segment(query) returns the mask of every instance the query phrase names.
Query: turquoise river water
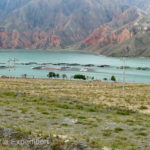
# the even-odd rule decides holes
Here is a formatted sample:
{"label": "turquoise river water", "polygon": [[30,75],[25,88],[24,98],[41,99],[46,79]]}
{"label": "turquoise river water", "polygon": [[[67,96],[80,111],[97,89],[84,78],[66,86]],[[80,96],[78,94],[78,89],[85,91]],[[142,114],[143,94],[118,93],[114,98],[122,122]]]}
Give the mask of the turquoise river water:
{"label": "turquoise river water", "polygon": [[[42,50],[0,50],[0,75],[13,76],[21,77],[23,74],[27,74],[27,77],[32,78],[47,78],[48,71],[49,72],[55,72],[61,74],[59,75],[66,74],[67,74],[68,79],[75,74],[84,74],[87,76],[94,76],[95,80],[102,80],[107,77],[110,81],[111,76],[115,74],[117,81],[121,82],[122,80],[122,75],[123,70],[118,68],[122,66],[123,66],[123,62],[122,58],[107,57],[99,55],[92,54],[79,52],[54,51]],[[125,61],[125,65],[129,67],[125,70],[125,75],[127,83],[128,82],[133,82],[150,83],[150,58],[126,58]],[[13,67],[14,63],[12,60],[10,63],[11,68],[9,73],[9,66],[8,59],[12,59],[16,58],[16,64],[15,62],[16,70]],[[56,70],[54,69],[50,69],[46,70],[44,69],[40,70],[32,69],[34,67],[38,67],[41,66],[47,68],[56,68]],[[91,64],[91,66],[85,66],[89,69],[85,72],[82,72],[80,69],[86,67],[83,65],[89,65],[87,64]],[[70,67],[65,70],[58,70],[62,67],[66,67],[68,66]],[[140,70],[136,69],[139,67],[146,67],[146,69],[144,70]],[[35,62],[32,64],[23,64],[25,63],[29,63],[31,62]],[[5,68],[1,67],[3,66],[7,67]],[[60,63],[65,63],[63,64],[58,64]],[[109,65],[107,66],[102,66],[104,65]],[[45,63],[47,64],[42,64]]]}

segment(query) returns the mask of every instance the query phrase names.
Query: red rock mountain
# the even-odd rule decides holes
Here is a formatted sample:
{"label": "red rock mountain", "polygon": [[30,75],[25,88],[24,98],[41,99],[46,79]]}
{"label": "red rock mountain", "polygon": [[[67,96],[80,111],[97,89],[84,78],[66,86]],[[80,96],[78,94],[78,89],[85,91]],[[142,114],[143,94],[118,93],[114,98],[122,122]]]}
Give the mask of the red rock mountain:
{"label": "red rock mountain", "polygon": [[91,46],[89,45],[95,46],[98,44],[99,44],[99,48],[102,48],[108,45],[118,44],[122,43],[127,40],[128,40],[135,36],[134,35],[133,31],[132,31],[129,29],[138,18],[139,20],[140,15],[137,9],[135,8],[130,8],[126,10],[125,11],[118,15],[114,16],[111,22],[105,25],[103,25],[93,31],[82,43],[83,44],[87,45],[85,46]]}
{"label": "red rock mountain", "polygon": [[[12,0],[14,1],[6,0],[1,0],[0,5],[0,48],[5,49],[55,49],[53,48],[62,49],[78,49],[83,51],[87,51],[94,52],[106,55],[121,55],[121,52],[124,50],[132,51],[132,55],[137,55],[135,45],[140,34],[142,39],[146,42],[145,38],[149,33],[149,21],[150,5],[150,1],[146,0],[112,0],[110,3],[110,0],[42,0]],[[145,52],[150,50],[147,45]],[[126,41],[134,41],[135,41],[131,43]],[[115,52],[116,46],[118,50]]]}

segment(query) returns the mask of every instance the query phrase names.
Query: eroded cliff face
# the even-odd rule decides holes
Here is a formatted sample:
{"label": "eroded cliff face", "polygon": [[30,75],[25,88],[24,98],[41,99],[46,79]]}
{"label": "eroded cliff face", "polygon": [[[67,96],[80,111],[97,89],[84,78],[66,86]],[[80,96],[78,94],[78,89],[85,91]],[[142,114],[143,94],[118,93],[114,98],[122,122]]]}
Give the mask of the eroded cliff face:
{"label": "eroded cliff face", "polygon": [[116,13],[113,17],[111,22],[102,26],[101,26],[93,31],[85,40],[81,42],[81,45],[85,44],[85,48],[90,47],[95,48],[93,47],[102,48],[109,45],[119,44],[124,42],[134,37],[134,34],[130,27],[140,16],[139,12],[138,12],[137,8],[134,8],[130,9],[130,8],[121,13],[120,14]]}
{"label": "eroded cliff face", "polygon": [[51,49],[56,47],[60,47],[61,41],[61,37],[57,36],[47,32],[48,33],[44,32],[41,31],[33,33],[29,32],[20,32],[22,33],[15,31],[17,30],[11,31],[5,30],[0,32],[0,48],[5,49],[10,49],[8,48],[15,49],[21,48],[32,49]]}
{"label": "eroded cliff face", "polygon": [[[15,30],[11,31],[7,30],[2,30],[4,31],[0,31],[0,48],[5,49],[25,49],[23,48],[30,49],[48,49],[59,48],[63,48],[62,45],[65,45],[66,41],[70,41],[65,37],[63,39],[63,37],[56,35],[55,35],[50,32],[46,32],[40,31],[32,33],[30,32],[21,32],[21,33]],[[86,39],[81,42],[80,46],[85,43],[86,47],[90,46],[94,48],[95,47],[102,48],[109,45],[118,44],[122,43],[129,39],[134,37],[134,33],[129,30],[130,29],[124,28],[120,30],[113,31],[113,30],[109,25],[105,25],[101,27],[94,30],[92,34],[89,35]],[[76,41],[81,39],[84,37],[82,37],[78,34],[70,37],[71,42],[72,41]]]}
{"label": "eroded cliff face", "polygon": [[129,39],[134,37],[134,33],[129,31],[128,29],[125,29],[121,31],[121,32],[117,37],[117,43],[120,43],[118,44],[125,42],[123,41],[129,40]]}
{"label": "eroded cliff face", "polygon": [[125,42],[127,40],[128,40],[134,36],[134,33],[130,31],[126,28],[120,30],[114,31],[112,31],[111,27],[110,27],[107,25],[102,27],[98,29],[97,29],[88,37],[87,38],[87,39],[82,42],[82,44],[86,44],[86,46],[91,46],[93,47],[98,45],[99,48],[103,48],[105,46],[115,44],[119,44]]}
{"label": "eroded cliff face", "polygon": [[86,40],[85,40],[82,42],[88,46],[89,45],[90,45],[94,46],[97,42],[101,42],[106,40],[105,37],[106,36],[108,35],[111,30],[111,29],[108,25],[104,25],[106,26],[103,26],[99,28],[96,29],[93,33],[88,36]]}

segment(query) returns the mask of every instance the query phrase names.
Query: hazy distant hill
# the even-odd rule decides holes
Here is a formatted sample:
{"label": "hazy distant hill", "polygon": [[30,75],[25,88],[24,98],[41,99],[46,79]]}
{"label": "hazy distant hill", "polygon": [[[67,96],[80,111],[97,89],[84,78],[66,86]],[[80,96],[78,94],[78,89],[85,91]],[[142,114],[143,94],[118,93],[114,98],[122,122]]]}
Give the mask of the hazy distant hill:
{"label": "hazy distant hill", "polygon": [[0,47],[5,49],[10,48],[46,49],[61,48],[79,49],[82,50],[100,53],[106,55],[115,56],[121,56],[123,51],[125,55],[140,56],[145,56],[150,55],[150,50],[149,43],[150,39],[149,34],[149,25],[150,1],[148,0],[101,0],[40,0],[0,0]]}

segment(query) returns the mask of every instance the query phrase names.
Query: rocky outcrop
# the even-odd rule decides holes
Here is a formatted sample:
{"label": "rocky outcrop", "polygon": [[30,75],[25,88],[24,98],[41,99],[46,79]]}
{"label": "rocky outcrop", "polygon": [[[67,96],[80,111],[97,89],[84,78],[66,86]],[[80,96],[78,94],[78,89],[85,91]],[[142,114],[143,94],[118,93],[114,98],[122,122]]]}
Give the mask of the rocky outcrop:
{"label": "rocky outcrop", "polygon": [[140,16],[138,11],[137,8],[130,8],[119,14],[115,14],[113,17],[111,22],[105,25],[101,26],[93,31],[81,44],[81,45],[85,44],[86,45],[85,47],[91,46],[93,48],[95,47],[99,49],[109,45],[118,44],[122,43],[134,37],[134,34],[131,29],[130,31],[130,26],[132,26],[132,25],[139,17]]}
{"label": "rocky outcrop", "polygon": [[43,31],[33,33],[27,32],[21,32],[21,33],[15,30],[11,31],[5,30],[1,32],[0,33],[0,48],[5,49],[10,49],[8,48],[15,49],[19,48],[34,49],[41,49],[39,48],[45,49],[49,49],[57,47],[60,47],[61,41],[61,37],[55,35],[49,34],[51,33],[41,32]]}
{"label": "rocky outcrop", "polygon": [[103,26],[99,28],[98,28],[90,35],[89,35],[85,41],[82,42],[88,46],[89,45],[90,45],[94,46],[97,42],[101,42],[106,40],[105,37],[110,33],[111,29],[108,25],[104,25],[106,26]]}
{"label": "rocky outcrop", "polygon": [[130,30],[125,29],[121,31],[121,32],[117,37],[117,43],[119,43],[119,44],[124,42],[124,41],[128,40],[134,36],[134,33],[129,31]]}
{"label": "rocky outcrop", "polygon": [[102,48],[108,45],[110,45],[122,43],[127,40],[128,40],[134,36],[134,33],[129,31],[127,28],[121,30],[113,31],[112,31],[111,27],[110,27],[107,25],[102,27],[98,29],[97,29],[88,37],[87,38],[82,44],[86,44],[86,46],[88,46],[92,45],[92,47],[97,46],[98,44],[98,48]]}
{"label": "rocky outcrop", "polygon": [[47,139],[40,137],[34,136],[30,134],[24,133],[22,133],[18,131],[8,128],[0,128],[0,146],[8,146],[12,147],[17,148],[17,147],[25,149],[38,150],[44,149],[45,150],[53,150],[57,149],[62,150],[97,150],[99,149],[89,147],[89,146],[81,142],[77,142],[73,143],[64,142],[63,139],[59,138],[59,136],[57,137],[48,137]]}

